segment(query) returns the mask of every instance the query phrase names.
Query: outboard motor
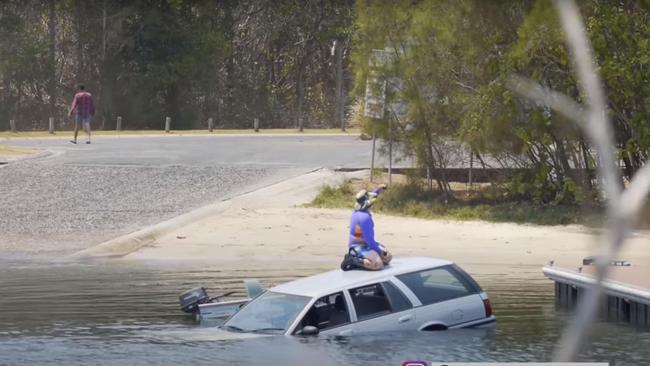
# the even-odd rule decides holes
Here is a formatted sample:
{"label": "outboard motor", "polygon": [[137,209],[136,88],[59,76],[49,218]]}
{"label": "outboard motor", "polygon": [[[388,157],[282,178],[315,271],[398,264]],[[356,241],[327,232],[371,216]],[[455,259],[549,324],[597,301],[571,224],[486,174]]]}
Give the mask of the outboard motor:
{"label": "outboard motor", "polygon": [[210,302],[211,300],[207,293],[206,289],[203,287],[198,287],[185,292],[179,296],[181,308],[184,312],[192,314],[198,312],[198,305]]}

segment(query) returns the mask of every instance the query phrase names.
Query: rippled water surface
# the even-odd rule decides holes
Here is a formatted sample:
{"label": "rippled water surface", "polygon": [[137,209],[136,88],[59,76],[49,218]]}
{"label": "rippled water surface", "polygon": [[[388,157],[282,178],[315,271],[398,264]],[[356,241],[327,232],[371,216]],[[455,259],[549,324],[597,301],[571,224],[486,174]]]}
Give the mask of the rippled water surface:
{"label": "rippled water surface", "polygon": [[[223,270],[203,264],[171,265],[167,263],[139,264],[119,262],[83,264],[75,263],[0,263],[0,365],[55,364],[100,364],[143,365],[147,364],[282,365],[304,364],[315,365],[400,365],[406,359],[423,359],[433,361],[548,361],[555,342],[570,315],[554,306],[552,282],[543,278],[539,267],[498,267],[463,265],[488,292],[498,319],[497,326],[489,330],[473,329],[426,333],[395,333],[347,338],[295,338],[282,336],[238,341],[213,341],[210,336],[214,326],[199,325],[179,311],[177,299],[180,292],[198,285],[205,285],[212,295],[237,289],[243,297],[243,278],[260,278],[265,284],[278,283],[325,270],[317,267],[307,272],[247,270]],[[583,360],[612,362],[617,365],[650,364],[650,333],[624,324],[598,323],[592,345],[580,356]]]}

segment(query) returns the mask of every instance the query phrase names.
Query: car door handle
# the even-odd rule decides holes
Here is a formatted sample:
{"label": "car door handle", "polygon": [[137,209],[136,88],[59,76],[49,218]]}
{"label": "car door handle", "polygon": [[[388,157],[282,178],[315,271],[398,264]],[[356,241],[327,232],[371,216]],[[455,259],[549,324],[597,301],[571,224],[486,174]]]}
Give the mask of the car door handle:
{"label": "car door handle", "polygon": [[353,330],[351,329],[347,329],[345,330],[344,330],[340,332],[339,333],[340,336],[349,336],[353,334]]}
{"label": "car door handle", "polygon": [[411,315],[406,315],[399,318],[398,317],[398,322],[400,323],[404,323],[409,321],[413,319],[413,316]]}

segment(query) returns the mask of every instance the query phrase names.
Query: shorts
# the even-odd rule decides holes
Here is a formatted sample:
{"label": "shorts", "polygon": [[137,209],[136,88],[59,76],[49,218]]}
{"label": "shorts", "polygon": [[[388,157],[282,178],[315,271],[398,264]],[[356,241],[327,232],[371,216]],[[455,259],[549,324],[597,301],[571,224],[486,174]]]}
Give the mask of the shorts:
{"label": "shorts", "polygon": [[77,125],[81,125],[83,127],[89,127],[91,119],[91,116],[81,116],[77,115],[75,119]]}
{"label": "shorts", "polygon": [[[354,249],[354,250],[357,254],[359,257],[364,258],[368,252],[374,252],[374,250],[369,248],[368,246],[359,244],[355,244],[350,246],[350,249]],[[380,248],[382,248],[383,249],[384,248],[380,246]]]}

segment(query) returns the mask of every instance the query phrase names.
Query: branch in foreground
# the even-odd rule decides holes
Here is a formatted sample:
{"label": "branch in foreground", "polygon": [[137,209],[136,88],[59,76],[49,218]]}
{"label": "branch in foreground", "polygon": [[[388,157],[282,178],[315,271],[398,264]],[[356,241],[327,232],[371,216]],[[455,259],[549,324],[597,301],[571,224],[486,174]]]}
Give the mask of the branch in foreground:
{"label": "branch in foreground", "polygon": [[603,246],[603,254],[596,264],[597,268],[596,284],[579,305],[576,321],[567,327],[560,340],[553,358],[557,361],[570,361],[575,359],[581,347],[589,335],[598,310],[599,301],[602,295],[602,282],[607,273],[607,265],[615,256],[623,244],[628,231],[637,217],[650,190],[650,167],[645,166],[636,174],[626,191],[622,193],[621,179],[616,159],[613,135],[606,111],[606,103],[601,81],[596,71],[591,50],[577,6],[573,0],[555,0],[555,5],[560,16],[575,70],[578,76],[580,88],[587,102],[587,111],[564,95],[542,87],[537,83],[518,77],[513,77],[509,82],[509,87],[521,95],[550,107],[576,123],[583,129],[598,151],[599,161],[598,170],[608,202],[608,215],[607,230],[601,238]]}
{"label": "branch in foreground", "polygon": [[523,97],[547,106],[555,110],[568,119],[573,121],[584,127],[588,119],[588,115],[581,106],[565,95],[545,87],[530,79],[519,76],[512,75],[507,82],[507,87]]}

